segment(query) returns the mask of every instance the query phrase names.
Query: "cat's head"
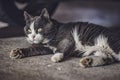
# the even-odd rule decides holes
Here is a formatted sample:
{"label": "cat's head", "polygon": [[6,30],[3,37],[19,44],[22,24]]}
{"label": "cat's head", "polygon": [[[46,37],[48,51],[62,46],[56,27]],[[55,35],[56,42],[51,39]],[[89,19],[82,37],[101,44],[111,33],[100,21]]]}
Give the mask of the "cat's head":
{"label": "cat's head", "polygon": [[46,8],[44,8],[41,13],[40,16],[33,17],[29,14],[26,12],[24,12],[25,22],[26,20],[26,25],[24,29],[25,33],[27,37],[28,42],[30,42],[32,44],[47,43],[51,40],[53,32],[52,32],[54,28],[53,29],[53,24],[52,20],[51,20],[48,12]]}

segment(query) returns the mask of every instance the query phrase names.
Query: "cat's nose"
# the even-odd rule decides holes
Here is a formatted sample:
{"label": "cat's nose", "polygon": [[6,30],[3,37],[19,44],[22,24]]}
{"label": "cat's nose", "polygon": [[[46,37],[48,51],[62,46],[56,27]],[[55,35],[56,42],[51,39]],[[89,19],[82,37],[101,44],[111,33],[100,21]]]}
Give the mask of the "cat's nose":
{"label": "cat's nose", "polygon": [[34,40],[35,36],[35,35],[32,36]]}

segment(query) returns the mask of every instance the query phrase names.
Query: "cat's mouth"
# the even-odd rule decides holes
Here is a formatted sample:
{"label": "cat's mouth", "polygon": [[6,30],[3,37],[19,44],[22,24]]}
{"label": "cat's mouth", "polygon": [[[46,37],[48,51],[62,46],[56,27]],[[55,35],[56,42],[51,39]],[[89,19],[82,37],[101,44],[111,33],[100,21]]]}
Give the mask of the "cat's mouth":
{"label": "cat's mouth", "polygon": [[42,40],[40,39],[31,39],[27,37],[27,41],[32,44],[38,44],[42,42]]}
{"label": "cat's mouth", "polygon": [[50,42],[50,39],[45,38],[43,39],[32,39],[32,40],[28,38],[27,37],[27,41],[32,44],[37,44],[41,43],[42,44],[46,44]]}

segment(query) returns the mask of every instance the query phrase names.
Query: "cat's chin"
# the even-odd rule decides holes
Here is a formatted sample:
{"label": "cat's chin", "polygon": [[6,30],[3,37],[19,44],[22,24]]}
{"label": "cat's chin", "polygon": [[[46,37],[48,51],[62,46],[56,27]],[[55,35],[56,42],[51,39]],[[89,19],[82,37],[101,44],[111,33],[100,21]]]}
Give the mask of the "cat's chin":
{"label": "cat's chin", "polygon": [[41,42],[39,41],[33,40],[35,41],[29,40],[27,37],[27,41],[31,44],[39,44]]}
{"label": "cat's chin", "polygon": [[33,44],[39,44],[41,42],[37,41],[33,41]]}
{"label": "cat's chin", "polygon": [[31,44],[39,44],[41,42],[33,41],[27,41]]}

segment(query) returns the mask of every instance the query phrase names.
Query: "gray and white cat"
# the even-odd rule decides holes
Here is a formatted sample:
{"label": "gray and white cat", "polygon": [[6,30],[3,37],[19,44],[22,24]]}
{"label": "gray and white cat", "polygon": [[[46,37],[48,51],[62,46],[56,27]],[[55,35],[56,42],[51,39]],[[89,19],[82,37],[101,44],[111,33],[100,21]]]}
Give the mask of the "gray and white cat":
{"label": "gray and white cat", "polygon": [[26,22],[26,25],[24,29],[25,33],[27,37],[28,42],[32,44],[32,47],[26,48],[18,48],[10,52],[10,57],[13,59],[15,59],[30,56],[44,54],[55,54],[51,57],[51,61],[55,62],[59,62],[66,58],[66,56],[74,55],[81,56],[80,58],[80,62],[79,63],[81,67],[85,67],[98,66],[104,65],[112,63],[116,61],[120,61],[120,38],[119,38],[113,33],[108,29],[104,27],[90,23],[84,22],[75,22],[65,23],[61,23],[55,20],[50,17],[47,10],[45,9],[43,9],[40,15],[40,16],[33,17],[26,12],[24,14]]}

